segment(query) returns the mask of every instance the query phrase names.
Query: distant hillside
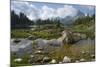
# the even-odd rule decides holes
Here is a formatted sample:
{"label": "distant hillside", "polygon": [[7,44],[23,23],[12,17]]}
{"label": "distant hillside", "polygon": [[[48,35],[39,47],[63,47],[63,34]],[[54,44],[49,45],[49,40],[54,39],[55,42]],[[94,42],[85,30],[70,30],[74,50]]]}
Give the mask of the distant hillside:
{"label": "distant hillside", "polygon": [[72,25],[72,29],[74,32],[78,32],[83,33],[87,35],[87,37],[94,38],[95,36],[95,15],[91,15],[93,16],[87,16],[76,19]]}
{"label": "distant hillside", "polygon": [[63,23],[65,25],[69,25],[73,23],[76,19],[80,17],[84,17],[85,16],[84,13],[83,13],[80,11],[78,11],[76,15],[72,17],[73,16],[67,16],[64,18],[60,18],[61,23]]}

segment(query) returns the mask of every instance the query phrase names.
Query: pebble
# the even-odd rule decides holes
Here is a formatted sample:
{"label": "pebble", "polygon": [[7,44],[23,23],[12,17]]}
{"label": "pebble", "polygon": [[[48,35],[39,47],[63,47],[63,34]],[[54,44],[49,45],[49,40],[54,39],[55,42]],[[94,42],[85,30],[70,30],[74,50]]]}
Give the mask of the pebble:
{"label": "pebble", "polygon": [[31,58],[35,57],[33,56],[35,55],[30,55]]}
{"label": "pebble", "polygon": [[80,52],[83,54],[85,54],[85,51]]}
{"label": "pebble", "polygon": [[13,61],[17,62],[21,62],[23,60],[20,58],[18,58]]}
{"label": "pebble", "polygon": [[93,58],[96,56],[93,54],[90,56]]}
{"label": "pebble", "polygon": [[65,56],[63,59],[63,63],[67,63],[72,61],[71,60],[69,57]]}
{"label": "pebble", "polygon": [[77,60],[74,62],[79,63],[79,61]]}
{"label": "pebble", "polygon": [[51,60],[53,61],[49,62],[52,64],[56,63],[56,60],[54,59]]}
{"label": "pebble", "polygon": [[43,52],[39,50],[34,53],[36,54],[41,54]]}
{"label": "pebble", "polygon": [[83,57],[82,59],[81,57],[80,62],[82,62],[86,61]]}
{"label": "pebble", "polygon": [[62,62],[59,62],[60,65]]}

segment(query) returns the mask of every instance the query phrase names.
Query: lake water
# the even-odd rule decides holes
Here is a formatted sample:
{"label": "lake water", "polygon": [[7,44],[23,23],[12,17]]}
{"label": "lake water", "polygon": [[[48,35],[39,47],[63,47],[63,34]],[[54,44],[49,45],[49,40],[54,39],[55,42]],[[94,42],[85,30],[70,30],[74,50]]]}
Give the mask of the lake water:
{"label": "lake water", "polygon": [[91,40],[93,39],[86,39],[88,40],[84,39],[82,40],[81,40],[75,43],[75,45],[95,45],[95,39]]}

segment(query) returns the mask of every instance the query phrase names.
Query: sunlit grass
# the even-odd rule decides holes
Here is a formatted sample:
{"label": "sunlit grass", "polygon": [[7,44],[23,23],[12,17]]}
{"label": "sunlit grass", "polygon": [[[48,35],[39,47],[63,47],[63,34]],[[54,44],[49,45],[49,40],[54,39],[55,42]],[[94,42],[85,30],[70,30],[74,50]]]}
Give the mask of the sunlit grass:
{"label": "sunlit grass", "polygon": [[[50,56],[53,58],[55,58],[59,61],[61,61],[62,60],[64,56],[68,56],[69,57],[73,60],[74,60],[74,61],[78,59],[78,60],[82,58],[86,59],[87,61],[91,61],[91,59],[94,59],[90,57],[92,56],[90,55],[95,54],[95,49],[94,45],[87,45],[89,44],[80,46],[74,45],[65,45],[67,44],[63,45],[61,48],[55,49],[55,50],[51,52]],[[82,53],[84,50],[85,53],[84,54]]]}

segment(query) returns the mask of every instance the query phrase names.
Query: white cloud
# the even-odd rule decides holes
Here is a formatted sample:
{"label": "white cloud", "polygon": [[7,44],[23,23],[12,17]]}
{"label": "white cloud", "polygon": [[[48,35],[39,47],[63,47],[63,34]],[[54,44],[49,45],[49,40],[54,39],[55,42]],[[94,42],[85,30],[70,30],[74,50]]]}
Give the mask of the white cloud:
{"label": "white cloud", "polygon": [[76,15],[78,10],[73,7],[74,6],[65,5],[62,7],[58,8],[54,9],[56,8],[52,8],[48,6],[45,5],[41,7],[43,8],[39,8],[32,4],[28,2],[22,2],[12,1],[11,4],[11,10],[15,10],[18,15],[21,11],[22,12],[24,13],[28,16],[26,17],[30,17],[28,18],[32,20],[38,19],[39,19],[39,18],[43,20],[54,17],[59,17],[63,18],[67,16],[72,16],[72,17]]}
{"label": "white cloud", "polygon": [[38,12],[38,9],[33,5],[28,2],[22,2],[12,1],[11,4],[11,10],[13,10],[17,13],[15,14],[19,14],[21,12],[27,15],[28,18],[29,16],[29,19],[33,20],[39,17],[37,17],[38,15],[37,16]]}
{"label": "white cloud", "polygon": [[56,17],[55,14],[55,9],[47,7],[45,4],[41,9],[39,15],[40,18],[44,20],[49,18]]}
{"label": "white cloud", "polygon": [[71,16],[75,16],[77,12],[77,9],[73,8],[72,6],[64,5],[64,7],[60,8],[57,9],[57,13],[59,17]]}

